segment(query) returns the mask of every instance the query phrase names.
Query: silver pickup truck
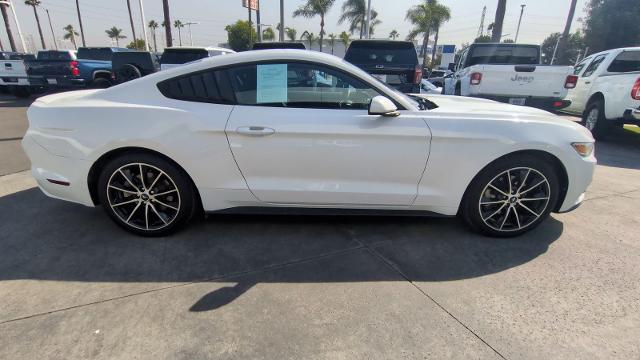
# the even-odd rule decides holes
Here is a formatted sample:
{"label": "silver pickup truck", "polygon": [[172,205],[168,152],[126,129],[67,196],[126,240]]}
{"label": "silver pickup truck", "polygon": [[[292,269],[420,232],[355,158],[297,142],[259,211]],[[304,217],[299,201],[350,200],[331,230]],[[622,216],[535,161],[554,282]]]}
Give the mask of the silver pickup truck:
{"label": "silver pickup truck", "polygon": [[30,60],[35,59],[35,56],[31,54],[27,54],[11,52],[0,52],[0,88],[4,91],[19,97],[26,97],[30,95],[32,89],[27,76],[24,60]]}

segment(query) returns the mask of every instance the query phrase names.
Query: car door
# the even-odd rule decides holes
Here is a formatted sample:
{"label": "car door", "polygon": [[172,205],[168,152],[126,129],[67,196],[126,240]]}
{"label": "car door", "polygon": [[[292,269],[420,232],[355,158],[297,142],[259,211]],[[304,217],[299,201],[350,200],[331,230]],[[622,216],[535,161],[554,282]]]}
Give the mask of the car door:
{"label": "car door", "polygon": [[368,105],[372,98],[380,94],[374,87],[339,70],[319,64],[281,61],[237,66],[228,70],[238,105],[234,109],[225,128],[232,153],[252,193],[262,202],[286,204],[351,205],[411,205],[417,195],[417,186],[424,170],[429,152],[430,131],[423,118],[404,113],[397,117],[368,116]]}
{"label": "car door", "polygon": [[[588,99],[591,94],[591,90],[593,83],[597,77],[597,70],[599,66],[605,59],[608,54],[596,55],[589,63],[589,58],[582,62],[576,66],[576,73],[580,75],[576,87],[569,92],[567,98],[571,100],[572,103],[568,109],[570,111],[578,113],[582,113],[585,109]],[[581,74],[582,67],[585,67]]]}

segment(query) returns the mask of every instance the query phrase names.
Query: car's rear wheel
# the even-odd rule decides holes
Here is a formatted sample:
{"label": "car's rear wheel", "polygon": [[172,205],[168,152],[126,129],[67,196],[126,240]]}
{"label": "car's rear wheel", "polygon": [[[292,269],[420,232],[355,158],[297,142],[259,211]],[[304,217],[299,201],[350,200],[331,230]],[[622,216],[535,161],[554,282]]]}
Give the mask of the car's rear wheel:
{"label": "car's rear wheel", "polygon": [[473,181],[466,193],[463,201],[462,214],[466,222],[474,229],[484,234],[497,237],[507,237],[520,235],[534,228],[546,219],[557,202],[559,194],[559,181],[553,166],[549,161],[539,157],[523,154],[524,155],[504,158],[487,166]]}
{"label": "car's rear wheel", "polygon": [[601,100],[597,100],[590,103],[587,107],[583,115],[582,124],[589,130],[590,130],[595,139],[599,140],[603,140],[607,136],[610,131],[612,127],[610,122],[606,119],[605,115],[604,102]]}
{"label": "car's rear wheel", "polygon": [[135,65],[129,64],[125,64],[118,70],[117,75],[118,73],[118,79],[122,82],[127,82],[142,77],[142,74],[140,70]]}
{"label": "car's rear wheel", "polygon": [[106,211],[115,222],[126,230],[139,235],[148,236],[161,236],[171,234],[185,225],[193,215],[197,203],[194,190],[188,177],[174,165],[160,157],[150,154],[140,153],[126,155],[113,160],[104,167],[100,175],[98,183],[100,201]]}

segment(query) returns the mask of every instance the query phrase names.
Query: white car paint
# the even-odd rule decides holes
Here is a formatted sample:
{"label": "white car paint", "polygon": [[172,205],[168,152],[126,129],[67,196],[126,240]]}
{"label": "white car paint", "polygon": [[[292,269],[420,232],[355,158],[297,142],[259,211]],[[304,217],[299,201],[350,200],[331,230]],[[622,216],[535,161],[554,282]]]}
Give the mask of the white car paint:
{"label": "white car paint", "polygon": [[[601,97],[604,101],[605,117],[609,120],[617,120],[623,118],[625,111],[640,107],[640,101],[632,98],[631,91],[635,83],[640,80],[640,71],[621,72],[609,71],[613,61],[622,54],[640,53],[640,47],[613,49],[590,55],[577,65],[575,75],[579,76],[576,87],[570,90],[566,98],[571,101],[571,105],[563,111],[582,116],[588,104],[596,97]],[[588,69],[593,66],[597,68]],[[599,61],[599,65],[594,64]]]}
{"label": "white car paint", "polygon": [[[32,162],[32,173],[46,195],[94,207],[89,191],[88,172],[100,157],[114,150],[127,147],[144,148],[164,154],[182,167],[197,187],[205,210],[212,211],[242,206],[282,206],[422,210],[448,215],[457,214],[465,190],[479,171],[498,157],[521,150],[538,150],[553,155],[563,163],[569,178],[567,194],[559,210],[567,211],[579,204],[592,178],[595,162],[593,154],[583,159],[572,147],[572,142],[594,142],[591,134],[579,125],[541,110],[507,105],[487,100],[436,95],[420,95],[439,105],[435,110],[420,111],[415,102],[381,84],[362,70],[336,57],[316,52],[296,50],[264,50],[215,57],[158,73],[104,90],[87,90],[56,94],[40,98],[28,109],[29,127],[22,144]],[[378,89],[402,108],[398,117],[369,116],[366,110],[326,110],[225,105],[168,99],[155,87],[158,82],[181,75],[216,67],[263,60],[294,60],[325,64],[341,70]],[[242,130],[252,126],[275,130],[273,136],[243,136]],[[59,186],[49,180],[69,182],[69,186]]]}

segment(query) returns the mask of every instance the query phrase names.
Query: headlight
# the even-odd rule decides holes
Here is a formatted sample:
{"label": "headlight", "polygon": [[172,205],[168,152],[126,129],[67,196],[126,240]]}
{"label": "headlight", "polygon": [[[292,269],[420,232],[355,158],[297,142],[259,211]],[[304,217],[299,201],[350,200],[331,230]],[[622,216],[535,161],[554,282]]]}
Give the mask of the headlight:
{"label": "headlight", "polygon": [[592,142],[587,142],[583,143],[573,143],[571,144],[574,149],[575,149],[577,153],[583,157],[588,157],[593,153],[594,149],[594,143]]}

